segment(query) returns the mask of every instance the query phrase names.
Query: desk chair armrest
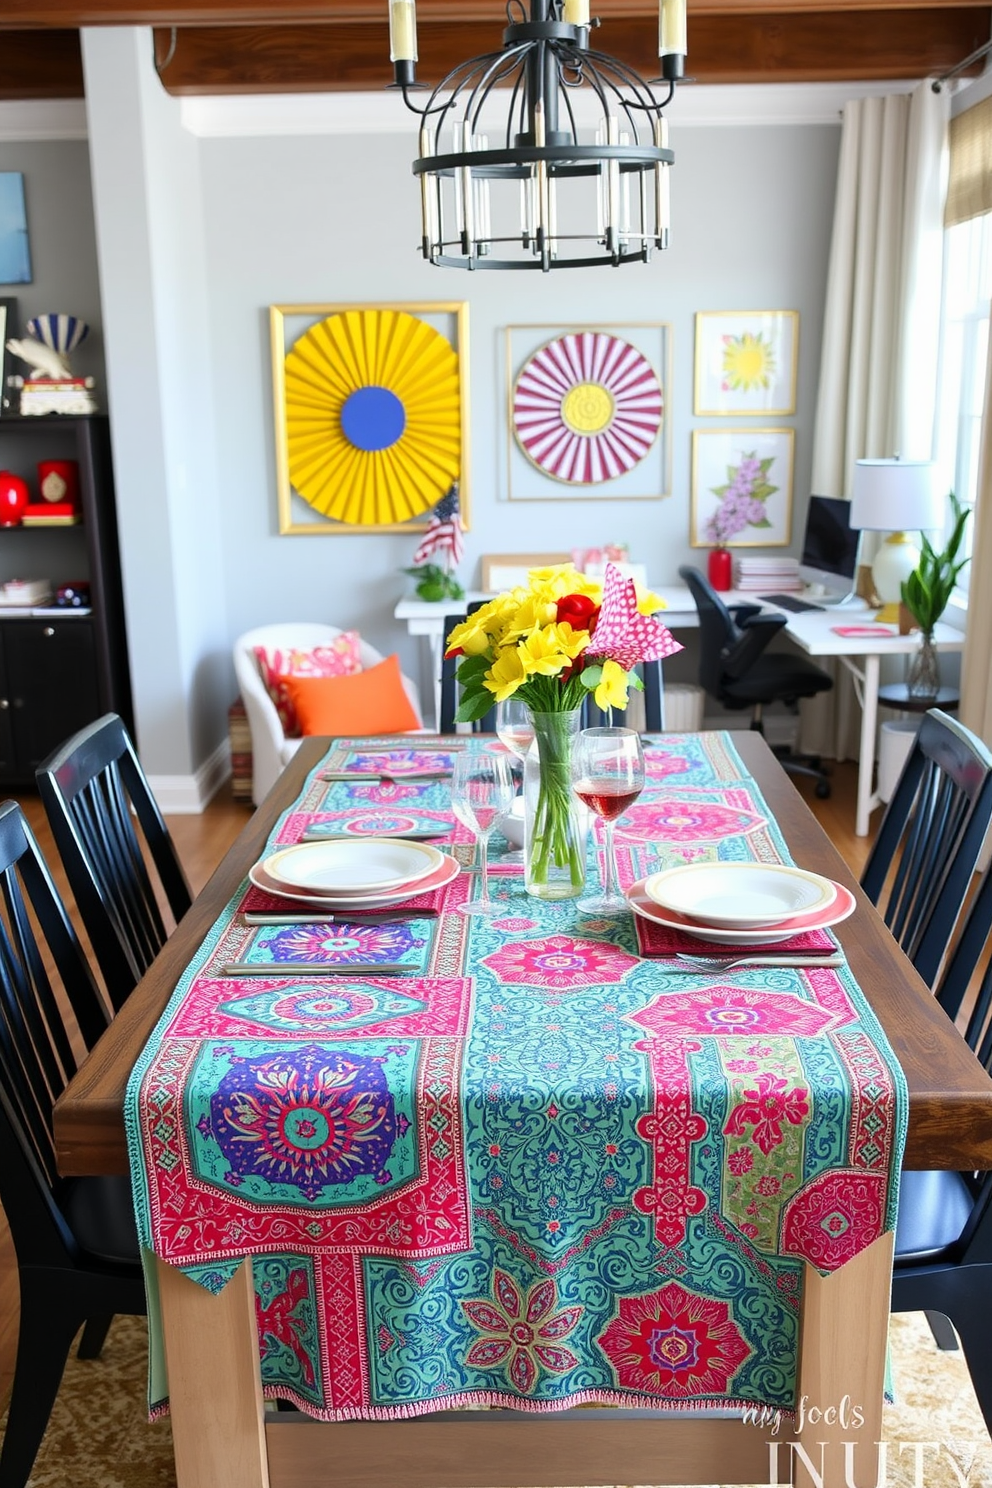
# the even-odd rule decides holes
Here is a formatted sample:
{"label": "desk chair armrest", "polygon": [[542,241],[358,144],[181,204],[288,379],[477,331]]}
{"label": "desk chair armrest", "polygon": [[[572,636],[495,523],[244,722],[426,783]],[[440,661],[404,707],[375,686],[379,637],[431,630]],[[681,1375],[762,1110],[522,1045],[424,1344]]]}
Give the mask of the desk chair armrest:
{"label": "desk chair armrest", "polygon": [[762,611],[762,605],[746,603],[729,607],[729,611],[736,625],[743,627],[753,617],[759,615]]}
{"label": "desk chair armrest", "polygon": [[744,675],[767,646],[774,635],[786,625],[786,617],[759,613],[748,618],[741,627],[741,633],[735,642],[724,647],[721,653],[722,666],[725,674],[734,681]]}

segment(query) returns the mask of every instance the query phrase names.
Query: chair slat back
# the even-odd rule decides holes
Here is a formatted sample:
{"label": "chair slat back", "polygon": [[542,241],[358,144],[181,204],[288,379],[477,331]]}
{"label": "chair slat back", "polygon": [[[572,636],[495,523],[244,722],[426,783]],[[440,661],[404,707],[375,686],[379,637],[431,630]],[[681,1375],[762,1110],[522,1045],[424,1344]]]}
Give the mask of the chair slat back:
{"label": "chair slat back", "polygon": [[0,1151],[0,1197],[19,1250],[45,1244],[46,1221],[63,1230],[53,1194],[58,1185],[53,1133],[53,1106],[79,1065],[64,1019],[70,1010],[86,1049],[92,1048],[110,1021],[76,935],[21,809],[13,801],[0,804],[0,1040],[0,1093],[3,1099],[3,1115],[17,1151],[6,1141]]}
{"label": "chair slat back", "polygon": [[933,985],[965,900],[992,812],[992,756],[979,738],[954,719],[936,709],[927,712],[884,817],[861,879],[862,887],[883,914],[886,923],[925,981]]}
{"label": "chair slat back", "polygon": [[[461,657],[447,657],[442,650],[442,659],[440,681],[440,716],[438,726],[440,733],[454,732],[456,715],[460,700],[460,690],[456,674]],[[446,613],[443,622],[443,643],[446,647],[446,639],[456,625],[464,623],[468,615],[482,607],[483,601],[469,602],[466,612]],[[495,706],[480,719],[472,723],[472,732],[495,733]]]}
{"label": "chair slat back", "polygon": [[37,770],[37,785],[74,895],[115,1009],[119,1008],[165,942],[167,933],[136,827],[137,823],[172,914],[177,922],[191,905],[191,893],[166,827],[123,724],[117,715],[108,715],[73,736]]}

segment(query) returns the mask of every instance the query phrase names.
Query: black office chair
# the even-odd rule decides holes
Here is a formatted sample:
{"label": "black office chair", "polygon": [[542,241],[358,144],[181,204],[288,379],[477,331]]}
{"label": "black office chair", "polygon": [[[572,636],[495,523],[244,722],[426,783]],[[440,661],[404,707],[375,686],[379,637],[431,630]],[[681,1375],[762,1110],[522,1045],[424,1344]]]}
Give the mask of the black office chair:
{"label": "black office chair", "polygon": [[[78,1066],[47,965],[52,966],[86,1048],[92,1047],[110,1021],[77,938],[25,818],[15,802],[0,804],[0,1184],[0,1201],[9,1224],[18,1264],[20,1321],[14,1381],[0,1459],[0,1488],[24,1488],[41,1444],[75,1333],[85,1325],[78,1351],[80,1358],[97,1358],[114,1313],[144,1314],[145,1296],[129,1182],[126,1177],[59,1178],[55,1162],[52,1107]],[[29,905],[41,938],[29,918]]]}
{"label": "black office chair", "polygon": [[[700,625],[700,682],[706,692],[729,710],[751,710],[751,729],[762,730],[762,707],[775,702],[793,703],[831,689],[834,681],[828,674],[805,658],[790,652],[766,653],[769,642],[787,623],[785,615],[762,613],[760,605],[741,605],[729,610],[701,572],[689,565],[678,569],[696,604]],[[815,794],[822,798],[830,796],[830,783],[817,758],[775,750],[781,764],[791,774],[815,780]]]}
{"label": "black office chair", "polygon": [[970,729],[935,708],[924,715],[905,766],[887,808],[861,878],[862,887],[883,914],[886,923],[927,984],[933,986],[967,894],[992,813],[992,754]]}
{"label": "black office chair", "polygon": [[[925,1311],[939,1347],[957,1348],[957,1338],[944,1320],[949,1318],[959,1334],[975,1391],[987,1425],[992,1432],[992,1336],[988,1320],[989,1297],[992,1293],[992,1173],[906,1170],[902,1173],[892,1296],[893,1312]],[[984,1067],[992,1074],[992,961],[988,957],[992,927],[992,873],[986,873],[936,992],[938,1000],[952,1019],[957,1016],[974,973],[986,963],[964,1037]]]}
{"label": "black office chair", "polygon": [[115,1010],[119,1009],[166,940],[167,933],[134,823],[139,825],[172,915],[177,922],[191,905],[191,893],[167,828],[120,717],[111,713],[75,734],[43,763],[36,772],[37,785],[66,874]]}
{"label": "black office chair", "polygon": [[[443,733],[453,732],[455,728],[455,717],[459,705],[460,691],[456,674],[462,657],[448,657],[442,653],[442,661],[440,681],[440,706],[439,731]],[[443,622],[443,634],[445,646],[448,636],[457,624],[464,623],[468,615],[478,610],[485,601],[475,601],[469,603],[465,612],[445,614]],[[473,732],[495,733],[495,706],[487,711],[483,717],[473,722],[471,726]]]}

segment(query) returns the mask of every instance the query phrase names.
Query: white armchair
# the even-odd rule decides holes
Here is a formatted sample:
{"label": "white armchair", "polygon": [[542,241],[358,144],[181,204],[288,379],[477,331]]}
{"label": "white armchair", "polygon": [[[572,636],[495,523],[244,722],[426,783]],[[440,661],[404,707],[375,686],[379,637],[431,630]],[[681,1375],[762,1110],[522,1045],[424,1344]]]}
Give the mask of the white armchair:
{"label": "white armchair", "polygon": [[[254,648],[259,646],[269,650],[310,650],[329,643],[342,632],[340,628],[317,623],[288,622],[259,627],[243,634],[235,641],[233,651],[235,670],[248,721],[252,744],[253,800],[256,805],[264,798],[302,741],[298,738],[286,738],[277,710],[264,684]],[[385,659],[377,649],[364,641],[359,644],[362,669],[368,669]],[[416,684],[404,674],[401,680],[420,722],[422,716]]]}

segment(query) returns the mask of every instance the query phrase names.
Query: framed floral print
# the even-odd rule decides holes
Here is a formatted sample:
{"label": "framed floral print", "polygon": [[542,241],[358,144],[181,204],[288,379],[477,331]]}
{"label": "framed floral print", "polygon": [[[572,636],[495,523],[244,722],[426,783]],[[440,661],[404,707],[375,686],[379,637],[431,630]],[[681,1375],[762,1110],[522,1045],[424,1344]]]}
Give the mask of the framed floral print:
{"label": "framed floral print", "polygon": [[791,415],[796,409],[797,360],[799,316],[796,311],[728,311],[696,313],[694,413],[703,416]]}
{"label": "framed floral print", "polygon": [[788,545],[791,539],[792,494],[795,433],[792,429],[747,429],[693,430],[692,455],[690,538],[692,547],[768,547]]}

